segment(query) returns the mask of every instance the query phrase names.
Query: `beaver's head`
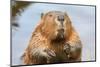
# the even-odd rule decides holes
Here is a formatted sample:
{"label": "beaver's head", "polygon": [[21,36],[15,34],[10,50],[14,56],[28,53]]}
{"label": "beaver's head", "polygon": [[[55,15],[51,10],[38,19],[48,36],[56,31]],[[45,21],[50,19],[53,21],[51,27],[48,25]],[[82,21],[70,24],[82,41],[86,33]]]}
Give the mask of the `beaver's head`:
{"label": "beaver's head", "polygon": [[56,41],[60,41],[65,39],[70,33],[71,29],[72,25],[71,27],[71,22],[68,16],[65,12],[57,11],[50,11],[44,14],[42,14],[41,19],[42,17],[41,22],[42,20],[40,28],[41,26],[40,30],[41,28],[41,34],[43,35],[50,40]]}

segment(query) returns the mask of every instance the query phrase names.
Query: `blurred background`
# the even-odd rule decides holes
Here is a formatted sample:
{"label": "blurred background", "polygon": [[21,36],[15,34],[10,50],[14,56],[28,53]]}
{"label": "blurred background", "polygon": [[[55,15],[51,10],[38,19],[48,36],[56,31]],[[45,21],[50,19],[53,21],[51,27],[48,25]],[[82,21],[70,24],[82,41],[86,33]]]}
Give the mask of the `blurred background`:
{"label": "blurred background", "polygon": [[12,60],[12,65],[21,65],[23,64],[21,60],[21,57],[24,52],[24,51],[28,45],[31,35],[41,18],[41,13],[45,13],[49,11],[55,10],[66,12],[69,16],[71,20],[74,27],[79,34],[80,37],[83,45],[82,52],[82,61],[94,61],[95,59],[95,7],[93,6],[85,6],[75,5],[65,4],[67,5],[63,4],[58,4],[42,3],[29,2],[17,1],[12,1],[11,10],[12,10],[11,14],[12,12],[11,18],[12,34],[12,58],[11,56]]}

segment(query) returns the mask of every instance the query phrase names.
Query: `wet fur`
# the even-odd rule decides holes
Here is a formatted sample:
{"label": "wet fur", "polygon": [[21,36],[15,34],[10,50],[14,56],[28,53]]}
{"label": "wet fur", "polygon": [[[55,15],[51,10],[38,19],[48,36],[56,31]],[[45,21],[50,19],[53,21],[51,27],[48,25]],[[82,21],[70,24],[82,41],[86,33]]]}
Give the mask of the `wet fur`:
{"label": "wet fur", "polygon": [[[81,53],[82,47],[80,39],[77,33],[73,27],[71,23],[72,23],[69,18],[67,14],[65,14],[66,22],[64,24],[65,31],[64,36],[64,38],[62,39],[57,38],[56,40],[56,35],[53,33],[55,33],[57,28],[55,24],[54,24],[55,22],[53,18],[49,19],[48,15],[49,14],[51,13],[47,13],[47,14],[45,14],[42,18],[40,22],[33,33],[32,32],[32,36],[29,42],[29,44],[25,51],[23,55],[23,58],[24,64],[42,64],[49,63],[64,62],[70,62],[77,61],[81,61]],[[47,56],[43,51],[43,49],[49,49],[54,51],[56,55],[57,56],[54,56],[49,59],[45,58],[44,55]],[[75,48],[75,51],[71,50],[69,54],[70,55],[66,55],[66,53],[64,51],[64,47],[66,44],[66,43],[70,45],[70,46]],[[37,51],[37,54],[33,53]],[[79,49],[77,52],[76,49]]]}

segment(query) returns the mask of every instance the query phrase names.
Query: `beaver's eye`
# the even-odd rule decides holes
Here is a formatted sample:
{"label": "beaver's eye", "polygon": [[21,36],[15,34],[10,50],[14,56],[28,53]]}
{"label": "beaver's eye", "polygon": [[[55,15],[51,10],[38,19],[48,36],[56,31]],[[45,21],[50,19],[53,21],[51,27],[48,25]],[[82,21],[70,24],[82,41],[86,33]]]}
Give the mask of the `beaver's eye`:
{"label": "beaver's eye", "polygon": [[48,16],[52,17],[54,15],[51,14]]}

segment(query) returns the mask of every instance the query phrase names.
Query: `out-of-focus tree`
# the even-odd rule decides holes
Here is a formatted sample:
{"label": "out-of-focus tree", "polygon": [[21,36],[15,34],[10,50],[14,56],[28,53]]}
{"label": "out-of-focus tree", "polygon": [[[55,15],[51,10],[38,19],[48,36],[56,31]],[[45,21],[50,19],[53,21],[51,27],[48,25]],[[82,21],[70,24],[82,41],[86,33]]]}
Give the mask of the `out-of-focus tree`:
{"label": "out-of-focus tree", "polygon": [[31,3],[32,2],[22,1],[11,1],[11,25],[14,27],[19,27],[19,25],[17,21],[16,22],[16,18],[18,15],[22,15],[21,14],[24,10],[24,9],[30,5]]}

